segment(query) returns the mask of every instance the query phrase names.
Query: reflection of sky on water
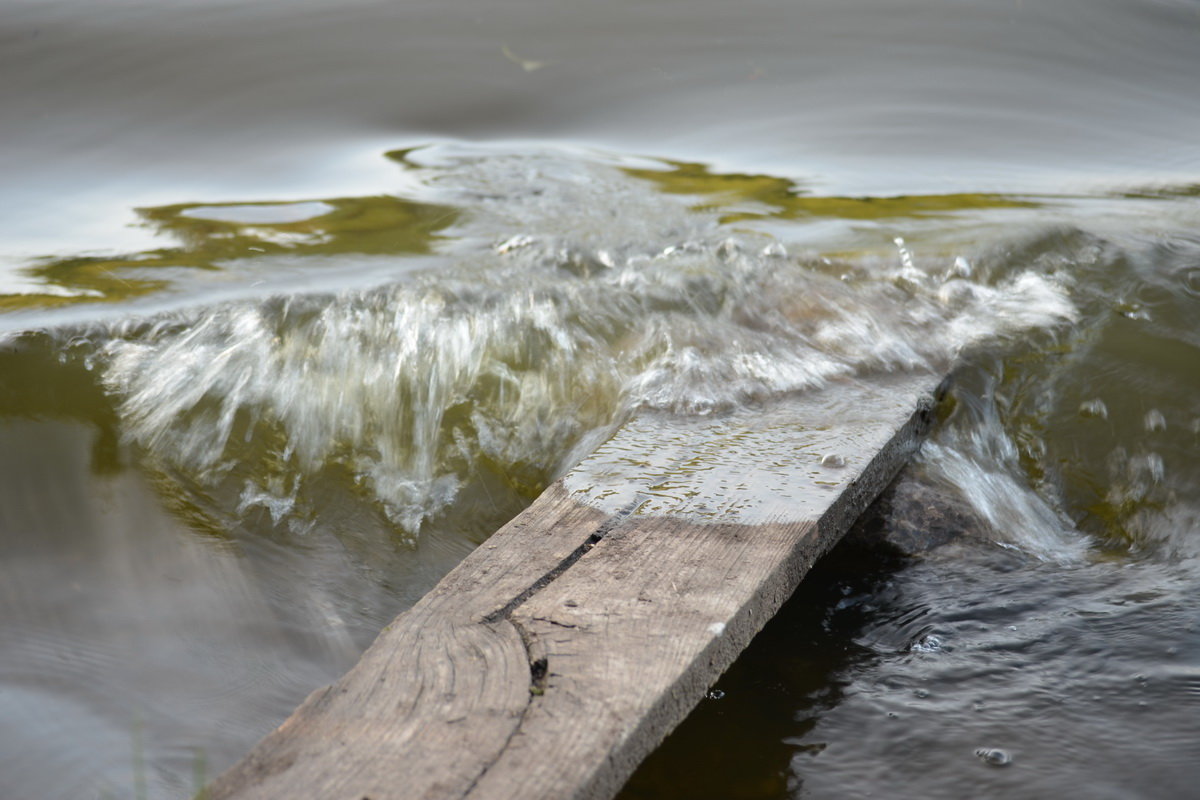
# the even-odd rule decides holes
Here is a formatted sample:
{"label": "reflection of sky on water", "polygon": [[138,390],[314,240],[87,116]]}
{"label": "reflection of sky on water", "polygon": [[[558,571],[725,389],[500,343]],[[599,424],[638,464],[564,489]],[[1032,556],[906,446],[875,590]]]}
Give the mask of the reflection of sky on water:
{"label": "reflection of sky on water", "polygon": [[[100,15],[81,2],[5,3],[0,69],[8,78],[0,89],[0,170],[8,177],[0,191],[0,240],[25,255],[137,246],[119,227],[131,220],[128,209],[191,199],[201,202],[362,195],[396,189],[373,159],[387,147],[440,138],[571,141],[716,163],[726,169],[815,178],[831,193],[1051,191],[1115,183],[1196,180],[1199,106],[1194,90],[1196,9],[1191,3],[1108,2],[1099,10],[1088,0],[1051,3],[863,0],[790,4],[759,0],[737,8],[677,0],[562,7],[546,0],[497,3],[399,4],[362,0],[331,7],[316,0],[243,6],[211,0],[183,4],[109,3]],[[506,52],[547,65],[531,73],[511,61]]]}

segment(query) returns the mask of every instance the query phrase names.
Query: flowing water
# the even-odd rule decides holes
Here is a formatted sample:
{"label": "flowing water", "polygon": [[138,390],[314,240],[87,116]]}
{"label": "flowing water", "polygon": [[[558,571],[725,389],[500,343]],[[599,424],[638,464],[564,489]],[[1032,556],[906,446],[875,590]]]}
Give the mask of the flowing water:
{"label": "flowing water", "polygon": [[1200,776],[1200,110],[1200,4],[1191,0],[960,0],[637,4],[297,2],[0,1],[0,667],[0,797],[184,797],[232,763],[312,690],[345,671],[378,630],[550,483],[643,409],[729,418],[841,377],[883,381],[900,372],[953,371],[938,429],[907,471],[625,789],[624,797],[1189,797]]}

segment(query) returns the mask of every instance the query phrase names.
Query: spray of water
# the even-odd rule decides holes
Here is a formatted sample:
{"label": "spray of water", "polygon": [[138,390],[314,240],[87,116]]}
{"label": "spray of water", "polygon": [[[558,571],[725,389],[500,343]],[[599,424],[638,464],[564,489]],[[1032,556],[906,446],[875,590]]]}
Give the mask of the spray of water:
{"label": "spray of water", "polygon": [[[965,259],[921,261],[901,242],[901,257],[851,264],[791,256],[771,236],[732,229],[608,165],[545,154],[497,156],[459,152],[425,167],[425,183],[439,200],[465,209],[436,268],[385,286],[330,295],[296,295],[177,311],[134,323],[94,326],[81,335],[96,345],[94,363],[118,404],[126,436],[152,459],[196,485],[225,495],[236,514],[267,511],[274,522],[302,530],[321,508],[313,483],[341,474],[411,537],[485,474],[528,497],[640,408],[687,414],[716,414],[764,398],[820,386],[834,376],[946,369],[959,351],[979,342],[1070,322],[1076,314],[1062,281],[1052,273],[1019,270],[974,277]],[[940,445],[927,456],[951,479],[971,467],[980,447],[1004,461],[999,440],[985,430],[980,441]],[[995,495],[983,503],[1000,526],[1007,500],[1001,471],[987,476]],[[1054,513],[1031,505],[1026,516],[1047,526]]]}

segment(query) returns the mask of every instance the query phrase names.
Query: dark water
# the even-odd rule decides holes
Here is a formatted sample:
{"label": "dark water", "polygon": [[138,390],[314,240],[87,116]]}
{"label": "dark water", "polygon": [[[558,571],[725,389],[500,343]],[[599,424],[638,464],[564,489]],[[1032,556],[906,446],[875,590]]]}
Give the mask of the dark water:
{"label": "dark water", "polygon": [[689,3],[433,3],[0,2],[0,797],[185,797],[239,756],[308,693],[348,667],[378,629],[640,407],[713,415],[841,377],[954,367],[957,381],[933,439],[852,541],[829,558],[686,723],[629,783],[626,797],[1188,797],[1198,777],[1200,693],[1200,233],[1200,3],[1178,0]]}

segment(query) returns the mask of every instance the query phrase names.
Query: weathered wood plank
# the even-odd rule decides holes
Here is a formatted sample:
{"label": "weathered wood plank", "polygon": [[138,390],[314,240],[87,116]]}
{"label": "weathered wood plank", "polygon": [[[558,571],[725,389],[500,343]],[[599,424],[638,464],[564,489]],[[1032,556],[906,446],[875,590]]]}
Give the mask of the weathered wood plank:
{"label": "weathered wood plank", "polygon": [[646,415],[631,423],[443,579],[435,589],[385,630],[356,667],[332,687],[315,693],[292,717],[210,788],[210,798],[453,798],[610,797],[664,735],[680,721],[784,601],[817,557],[834,543],[898,470],[930,423],[932,378],[908,376],[870,385],[850,383],[722,416],[684,419]]}
{"label": "weathered wood plank", "polygon": [[[334,685],[313,693],[289,719],[207,789],[209,798],[429,798],[462,796],[511,738],[529,701],[529,663],[524,645],[512,624],[498,616],[502,609],[568,560],[610,516],[574,501],[560,487],[552,486],[538,501],[470,555],[417,604],[388,625],[352,670]],[[490,615],[498,617],[496,622],[483,622]]]}

